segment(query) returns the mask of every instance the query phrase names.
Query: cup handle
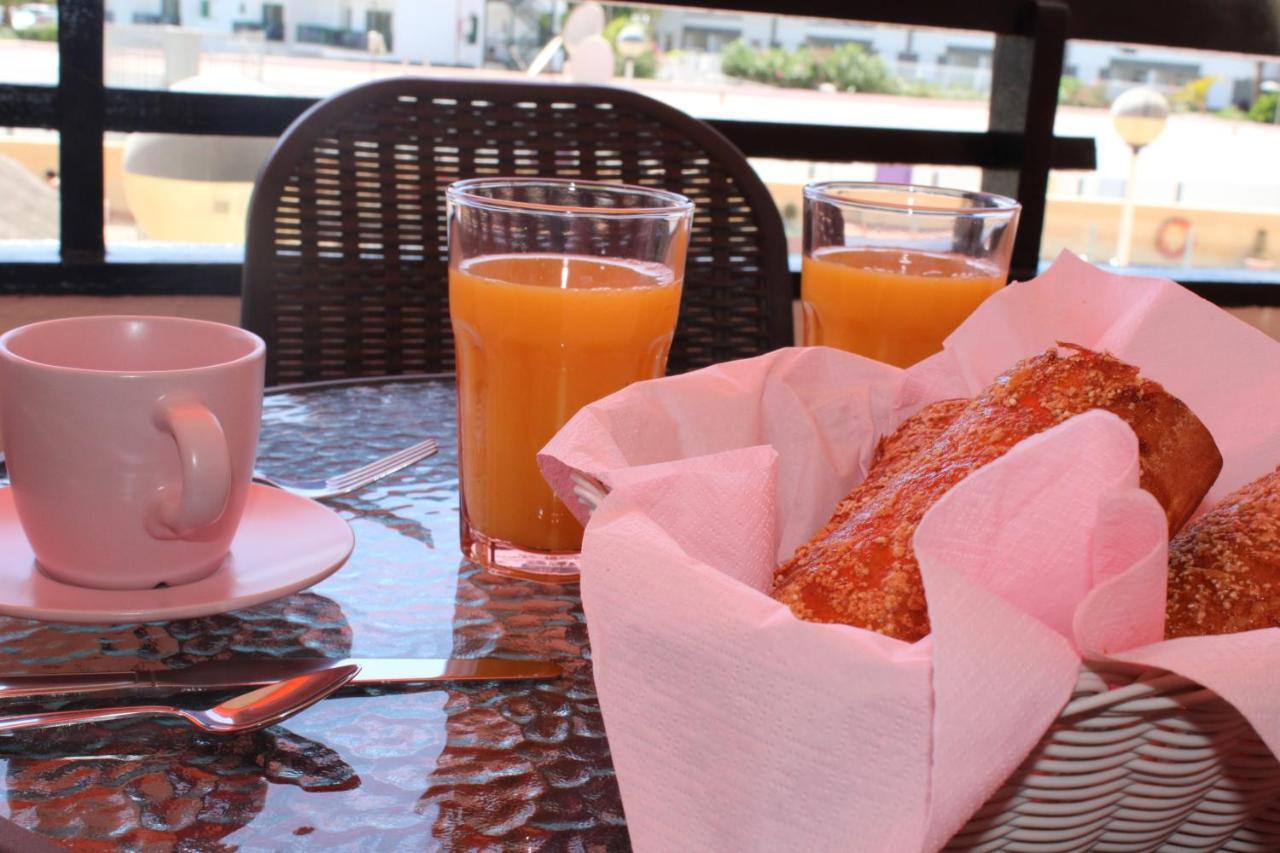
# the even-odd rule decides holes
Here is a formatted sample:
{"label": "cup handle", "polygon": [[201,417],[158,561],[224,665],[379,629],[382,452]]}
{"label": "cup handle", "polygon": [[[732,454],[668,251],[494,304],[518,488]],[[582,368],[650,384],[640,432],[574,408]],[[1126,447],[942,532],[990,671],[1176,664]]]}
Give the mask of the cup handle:
{"label": "cup handle", "polygon": [[223,514],[230,494],[231,478],[229,450],[225,434],[217,417],[200,401],[185,395],[163,397],[157,403],[153,419],[156,426],[173,435],[181,463],[181,483],[176,489],[172,486],[162,486],[148,521],[148,530],[155,538],[166,539],[184,538],[216,522]]}

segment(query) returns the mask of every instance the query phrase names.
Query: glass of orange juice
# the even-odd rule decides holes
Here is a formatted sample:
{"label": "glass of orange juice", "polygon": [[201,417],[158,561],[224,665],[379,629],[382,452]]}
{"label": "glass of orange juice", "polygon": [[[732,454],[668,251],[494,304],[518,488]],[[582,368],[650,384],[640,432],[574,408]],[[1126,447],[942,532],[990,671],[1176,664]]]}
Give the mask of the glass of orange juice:
{"label": "glass of orange juice", "polygon": [[902,184],[831,181],[808,184],[804,193],[804,246],[801,283],[804,345],[830,345],[904,368],[941,350],[944,339],[985,299],[1006,283],[1020,206],[1015,200],[995,194]]}
{"label": "glass of orange juice", "polygon": [[637,381],[662,376],[676,326],[693,206],[685,196],[654,189],[594,182],[532,178],[483,178],[456,182],[447,189],[450,311],[456,347],[462,547],[465,557],[497,573],[540,580],[575,580],[583,528],[541,477],[535,455],[579,408]]}

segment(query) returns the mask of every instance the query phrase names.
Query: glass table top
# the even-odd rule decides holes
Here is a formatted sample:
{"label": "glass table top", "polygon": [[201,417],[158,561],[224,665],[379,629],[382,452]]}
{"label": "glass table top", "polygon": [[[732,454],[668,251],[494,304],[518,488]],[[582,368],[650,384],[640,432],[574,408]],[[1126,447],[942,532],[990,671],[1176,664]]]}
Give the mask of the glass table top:
{"label": "glass table top", "polygon": [[[326,502],[355,530],[356,548],[346,567],[310,589],[259,606],[204,618],[113,626],[60,625],[0,617],[0,658],[6,671],[62,672],[178,667],[204,660],[283,656],[478,657],[555,660],[566,673],[556,681],[349,689],[274,728],[230,737],[206,735],[173,721],[113,722],[0,737],[4,812],[17,823],[64,845],[86,850],[415,850],[430,849],[612,850],[628,848],[624,818],[592,679],[586,628],[576,585],[545,585],[490,576],[460,557],[454,385],[451,376],[415,380],[293,387],[266,397],[259,469],[299,479],[345,470],[432,436],[440,442],[440,453],[356,493]],[[99,699],[0,702],[0,713],[103,704]],[[226,695],[182,696],[188,707],[207,707]]]}

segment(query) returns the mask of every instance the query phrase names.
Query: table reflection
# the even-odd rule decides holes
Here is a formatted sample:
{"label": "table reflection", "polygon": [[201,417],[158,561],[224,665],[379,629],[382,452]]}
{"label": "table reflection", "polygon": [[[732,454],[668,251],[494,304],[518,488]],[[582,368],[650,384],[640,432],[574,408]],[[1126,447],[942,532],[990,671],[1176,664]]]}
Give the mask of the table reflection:
{"label": "table reflection", "polygon": [[[356,531],[356,550],[347,566],[312,589],[254,608],[196,619],[117,626],[50,625],[0,617],[0,644],[12,668],[53,672],[181,666],[204,660],[270,656],[482,657],[556,660],[566,673],[559,681],[348,689],[270,730],[227,738],[205,735],[170,721],[118,722],[0,739],[0,759],[6,763],[3,801],[16,822],[80,849],[234,849],[346,850],[435,848],[626,849],[627,835],[590,667],[586,633],[577,586],[547,585],[491,577],[459,558],[453,381],[438,380],[324,387],[267,397],[260,466],[302,478],[349,468],[431,436],[440,440],[440,454],[355,494],[329,503]],[[212,705],[228,694],[187,697],[193,707]],[[0,705],[0,713],[37,707],[12,701]],[[76,707],[65,699],[38,707]]]}

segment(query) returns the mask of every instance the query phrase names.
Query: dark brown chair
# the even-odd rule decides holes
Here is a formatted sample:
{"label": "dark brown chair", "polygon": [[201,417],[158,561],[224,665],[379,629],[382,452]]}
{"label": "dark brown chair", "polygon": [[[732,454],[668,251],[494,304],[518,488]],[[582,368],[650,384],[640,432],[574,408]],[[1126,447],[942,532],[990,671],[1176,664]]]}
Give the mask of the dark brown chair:
{"label": "dark brown chair", "polygon": [[460,178],[493,175],[576,177],[660,187],[686,194],[696,206],[678,328],[669,361],[672,373],[761,352],[792,343],[791,289],[782,223],[773,199],[740,152],[713,128],[655,100],[627,90],[592,86],[396,77],[362,85],[316,104],[287,129],[260,173],[248,215],[242,324],[267,340],[269,383],[452,370],[453,348],[447,301],[446,185]]}

